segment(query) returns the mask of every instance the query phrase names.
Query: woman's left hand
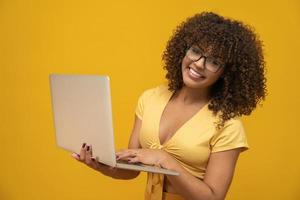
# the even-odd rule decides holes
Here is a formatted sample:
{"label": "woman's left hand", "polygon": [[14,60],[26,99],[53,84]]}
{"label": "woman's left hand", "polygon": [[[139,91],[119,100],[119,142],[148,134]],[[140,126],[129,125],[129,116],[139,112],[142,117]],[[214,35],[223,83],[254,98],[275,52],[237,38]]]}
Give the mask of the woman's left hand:
{"label": "woman's left hand", "polygon": [[126,160],[130,163],[141,163],[149,165],[161,166],[162,161],[164,161],[167,157],[168,154],[165,151],[157,149],[143,149],[139,148],[141,149],[127,149],[116,152],[117,160]]}

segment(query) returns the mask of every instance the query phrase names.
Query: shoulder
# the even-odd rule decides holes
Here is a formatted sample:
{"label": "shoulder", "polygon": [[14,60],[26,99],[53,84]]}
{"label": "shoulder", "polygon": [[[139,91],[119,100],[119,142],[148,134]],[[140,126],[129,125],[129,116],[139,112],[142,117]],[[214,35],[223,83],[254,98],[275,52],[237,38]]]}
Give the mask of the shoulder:
{"label": "shoulder", "polygon": [[239,130],[244,132],[243,123],[240,117],[234,117],[236,118],[232,118],[225,122],[223,129],[223,131],[226,130]]}
{"label": "shoulder", "polygon": [[223,127],[220,129],[216,130],[216,135],[232,135],[239,134],[244,135],[245,133],[244,126],[242,121],[240,117],[235,117],[230,119],[225,122]]}
{"label": "shoulder", "polygon": [[246,135],[243,123],[240,117],[234,117],[236,118],[232,118],[225,122],[224,126],[218,131],[217,132],[217,137],[225,137],[230,140],[235,140],[240,142],[245,141],[247,144],[246,139]]}
{"label": "shoulder", "polygon": [[146,99],[157,98],[164,95],[168,92],[168,86],[166,84],[162,84],[160,85],[146,89],[144,90],[140,96],[141,98]]}
{"label": "shoulder", "polygon": [[249,149],[249,145],[248,144],[246,135],[242,121],[239,117],[234,118],[227,120],[224,125],[220,130],[216,131],[216,133],[212,138],[211,140],[212,152],[216,152],[242,147],[242,151]]}

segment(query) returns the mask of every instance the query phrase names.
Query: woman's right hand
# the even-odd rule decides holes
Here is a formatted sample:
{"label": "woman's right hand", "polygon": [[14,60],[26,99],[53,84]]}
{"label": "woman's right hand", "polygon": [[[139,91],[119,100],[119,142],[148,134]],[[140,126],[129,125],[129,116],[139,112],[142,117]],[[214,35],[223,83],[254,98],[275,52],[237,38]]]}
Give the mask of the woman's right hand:
{"label": "woman's right hand", "polygon": [[80,153],[81,154],[72,153],[72,157],[76,159],[77,161],[81,162],[86,165],[98,171],[107,176],[113,177],[117,170],[118,169],[101,163],[96,159],[92,157],[92,146],[90,145],[86,145],[86,143],[83,143]]}

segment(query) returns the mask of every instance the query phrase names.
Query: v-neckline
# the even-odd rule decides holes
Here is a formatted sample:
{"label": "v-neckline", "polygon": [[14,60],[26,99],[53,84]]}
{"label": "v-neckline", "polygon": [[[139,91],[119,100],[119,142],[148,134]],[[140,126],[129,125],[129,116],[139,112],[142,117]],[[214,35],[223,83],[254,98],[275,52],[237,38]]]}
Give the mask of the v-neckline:
{"label": "v-neckline", "polygon": [[168,140],[164,141],[164,143],[161,143],[160,136],[160,129],[161,119],[164,112],[173,95],[174,95],[174,92],[172,92],[167,89],[168,94],[167,95],[163,97],[163,104],[162,109],[159,109],[160,113],[159,112],[158,123],[158,141],[161,146],[164,146],[168,144],[177,134],[182,128],[196,117],[199,113],[203,112],[203,111],[208,105],[210,101],[209,101],[205,104],[193,115],[178,128],[172,135]]}

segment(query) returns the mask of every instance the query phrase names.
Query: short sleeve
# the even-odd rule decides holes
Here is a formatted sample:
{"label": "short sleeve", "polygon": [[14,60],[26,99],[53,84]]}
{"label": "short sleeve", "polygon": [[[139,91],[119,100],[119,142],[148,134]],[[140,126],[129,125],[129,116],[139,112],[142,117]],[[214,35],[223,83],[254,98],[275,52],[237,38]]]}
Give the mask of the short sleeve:
{"label": "short sleeve", "polygon": [[151,94],[153,93],[153,89],[150,89],[146,90],[139,96],[135,111],[135,113],[138,117],[139,118],[142,120],[144,113],[145,108],[147,105],[147,104],[150,100]]}
{"label": "short sleeve", "polygon": [[242,151],[249,149],[249,147],[246,136],[244,128],[242,122],[239,118],[234,118],[236,119],[231,119],[225,123],[224,127],[220,130],[214,135],[210,142],[211,150],[212,153],[222,151],[238,148],[242,147]]}

